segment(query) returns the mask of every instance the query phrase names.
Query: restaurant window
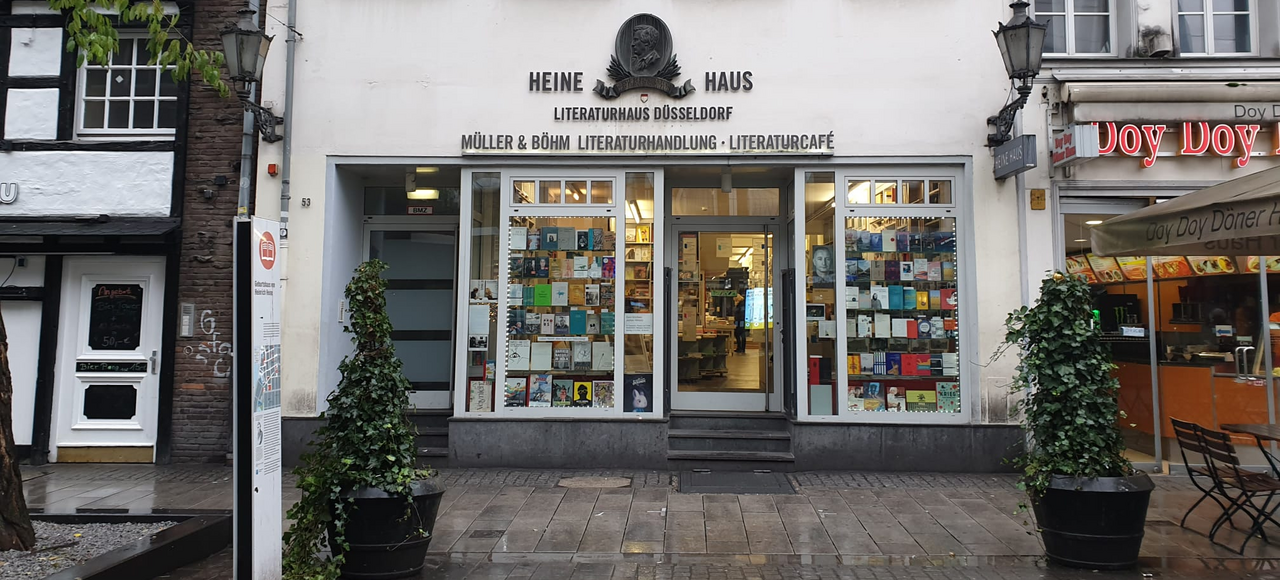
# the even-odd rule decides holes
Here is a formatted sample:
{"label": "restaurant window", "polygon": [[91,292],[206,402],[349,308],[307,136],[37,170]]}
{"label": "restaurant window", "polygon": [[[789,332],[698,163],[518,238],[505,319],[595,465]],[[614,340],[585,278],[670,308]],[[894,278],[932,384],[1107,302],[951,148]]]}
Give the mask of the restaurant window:
{"label": "restaurant window", "polygon": [[1180,52],[1184,55],[1248,54],[1252,52],[1252,2],[1248,0],[1177,0],[1177,27]]}
{"label": "restaurant window", "polygon": [[1062,55],[1086,55],[1113,54],[1112,41],[1112,0],[1035,0],[1033,7],[1034,18],[1048,26],[1044,41],[1044,53]]}
{"label": "restaurant window", "polygon": [[148,64],[151,57],[145,38],[121,35],[118,52],[108,55],[108,64],[104,66],[87,63],[80,69],[79,95],[80,107],[78,134],[82,135],[145,134],[160,136],[173,135],[177,121],[178,86],[173,80],[168,67]]}
{"label": "restaurant window", "polygon": [[[1084,278],[1093,289],[1094,313],[1115,364],[1114,375],[1120,383],[1119,404],[1124,416],[1117,419],[1126,443],[1126,457],[1138,464],[1180,466],[1183,459],[1169,420],[1174,418],[1217,430],[1231,423],[1269,423],[1266,377],[1277,367],[1273,335],[1280,338],[1280,296],[1271,296],[1271,313],[1264,317],[1260,274],[1261,260],[1258,256],[1098,256],[1092,252],[1090,229],[1111,218],[1144,206],[1143,202],[1064,199],[1063,216],[1065,263],[1068,273]],[[1252,437],[1232,435],[1245,464],[1266,465]],[[1280,258],[1266,258],[1269,282],[1280,282]],[[1264,355],[1264,341],[1273,341],[1270,365]],[[1153,398],[1153,375],[1158,384],[1158,398]]]}

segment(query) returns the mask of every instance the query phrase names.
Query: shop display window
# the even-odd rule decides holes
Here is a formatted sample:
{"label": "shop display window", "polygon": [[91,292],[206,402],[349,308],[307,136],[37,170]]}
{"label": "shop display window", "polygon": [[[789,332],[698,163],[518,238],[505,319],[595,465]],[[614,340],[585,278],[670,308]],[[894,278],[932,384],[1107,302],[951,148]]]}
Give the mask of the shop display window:
{"label": "shop display window", "polygon": [[[955,219],[942,217],[874,218],[845,218],[844,223],[844,315],[835,319],[843,321],[847,370],[846,411],[855,412],[961,413],[959,358],[959,313]],[[829,328],[827,334],[834,335],[837,328]]]}
{"label": "shop display window", "polygon": [[500,175],[495,172],[476,173],[472,177],[472,214],[469,261],[466,267],[469,274],[468,307],[465,317],[466,339],[466,388],[464,410],[475,413],[493,413],[495,408],[497,325],[500,272],[498,266],[501,249],[500,234]]}
{"label": "shop display window", "polygon": [[659,274],[655,269],[654,194],[654,174],[645,172],[626,173],[625,186],[626,220],[623,243],[624,255],[618,267],[623,269],[623,303],[619,309],[623,312],[624,321],[623,347],[624,365],[623,383],[617,397],[621,398],[623,411],[629,413],[649,413],[654,411],[654,305],[658,288]]}
{"label": "shop display window", "polygon": [[837,317],[836,304],[837,256],[835,243],[835,175],[830,172],[812,172],[806,174],[805,193],[805,277],[804,330],[802,337],[807,347],[806,366],[803,370],[808,398],[807,414],[817,416],[838,414],[839,404],[837,357]]}
{"label": "shop display window", "polygon": [[503,407],[559,407],[613,409],[619,404],[615,386],[615,331],[617,324],[618,245],[612,217],[512,217],[509,222],[508,263],[505,308],[506,347],[502,401]]}

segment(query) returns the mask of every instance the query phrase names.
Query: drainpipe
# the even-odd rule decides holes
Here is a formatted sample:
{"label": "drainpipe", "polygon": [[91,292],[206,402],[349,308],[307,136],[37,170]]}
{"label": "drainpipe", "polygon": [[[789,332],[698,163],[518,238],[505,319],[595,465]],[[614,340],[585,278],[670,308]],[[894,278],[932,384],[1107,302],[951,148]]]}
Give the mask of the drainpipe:
{"label": "drainpipe", "polygon": [[288,0],[287,5],[286,70],[285,74],[284,121],[285,132],[282,147],[280,212],[281,234],[280,247],[288,248],[288,230],[290,191],[292,131],[292,114],[294,91],[295,58],[297,39],[296,28],[297,0]]}

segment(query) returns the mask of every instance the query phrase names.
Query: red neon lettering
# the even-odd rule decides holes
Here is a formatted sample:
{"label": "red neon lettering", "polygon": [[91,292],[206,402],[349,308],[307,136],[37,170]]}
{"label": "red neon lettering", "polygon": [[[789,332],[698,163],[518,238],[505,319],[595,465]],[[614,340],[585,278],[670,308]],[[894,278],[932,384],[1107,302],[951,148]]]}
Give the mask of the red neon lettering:
{"label": "red neon lettering", "polygon": [[[1118,141],[1114,122],[1105,123],[1107,137],[1106,137],[1107,141],[1099,145],[1099,154],[1102,155],[1110,154],[1114,152],[1117,146],[1117,141]],[[1097,127],[1099,123],[1092,123],[1093,126]]]}
{"label": "red neon lettering", "polygon": [[1260,125],[1236,125],[1235,130],[1237,132],[1241,155],[1234,161],[1237,168],[1243,168],[1248,164],[1252,153],[1252,149],[1260,129]]}
{"label": "red neon lettering", "polygon": [[1143,125],[1142,130],[1147,142],[1149,155],[1142,160],[1144,168],[1149,168],[1153,166],[1157,157],[1161,140],[1163,135],[1167,128],[1165,125]]}
{"label": "red neon lettering", "polygon": [[1214,127],[1210,141],[1212,148],[1216,154],[1225,156],[1231,153],[1235,147],[1235,138],[1234,133],[1230,127],[1226,125],[1218,125]]}
{"label": "red neon lettering", "polygon": [[1135,155],[1140,151],[1141,143],[1141,134],[1138,128],[1133,125],[1125,125],[1120,129],[1118,141],[1121,152],[1127,155]]}
{"label": "red neon lettering", "polygon": [[1276,125],[1276,126],[1272,132],[1273,136],[1273,140],[1274,150],[1272,154],[1275,155],[1280,156],[1280,121]]}
{"label": "red neon lettering", "polygon": [[[1182,128],[1180,155],[1200,155],[1206,152],[1209,146],[1209,127],[1208,123],[1202,122],[1195,123],[1189,122],[1184,122]],[[1195,142],[1195,129],[1198,125],[1201,140],[1197,145]]]}

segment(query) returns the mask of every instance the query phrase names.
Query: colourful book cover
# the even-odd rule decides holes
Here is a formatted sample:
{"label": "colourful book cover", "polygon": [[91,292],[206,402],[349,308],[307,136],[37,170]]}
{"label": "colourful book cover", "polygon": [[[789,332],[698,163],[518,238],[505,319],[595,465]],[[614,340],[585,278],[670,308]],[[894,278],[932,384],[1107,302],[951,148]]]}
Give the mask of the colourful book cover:
{"label": "colourful book cover", "polygon": [[569,294],[568,303],[572,306],[586,306],[586,283],[574,281],[569,284]]}
{"label": "colourful book cover", "polygon": [[925,310],[929,309],[930,305],[929,291],[921,290],[915,293],[916,303],[915,308],[921,310]]}
{"label": "colourful book cover", "polygon": [[860,366],[858,374],[867,375],[871,375],[875,374],[875,358],[872,353],[859,353],[859,360]]}
{"label": "colourful book cover", "polygon": [[869,250],[874,251],[883,251],[883,237],[882,233],[876,232],[872,232],[869,236]]}
{"label": "colourful book cover", "polygon": [[547,227],[540,230],[541,240],[541,249],[546,250],[558,250],[558,228],[552,227]]}
{"label": "colourful book cover", "polygon": [[901,262],[894,260],[889,260],[884,262],[885,266],[885,279],[891,281],[901,280],[900,271]]}
{"label": "colourful book cover", "polygon": [[863,395],[864,410],[869,411],[880,411],[884,410],[884,404],[885,394],[883,388],[883,384],[879,382],[870,382],[865,384]]}
{"label": "colourful book cover", "polygon": [[592,381],[593,399],[593,406],[603,408],[613,408],[615,405],[615,395],[614,382],[610,380]]}
{"label": "colourful book cover", "polygon": [[860,260],[857,258],[846,258],[846,266],[845,270],[846,274],[846,282],[850,283],[858,281],[858,264]]}
{"label": "colourful book cover", "polygon": [[886,366],[884,374],[888,375],[897,376],[901,376],[902,360],[902,355],[899,353],[886,353]]}
{"label": "colourful book cover", "polygon": [[527,377],[508,377],[505,381],[505,407],[523,407],[527,405]]}
{"label": "colourful book cover", "polygon": [[567,312],[555,313],[555,321],[554,334],[559,335],[566,335],[570,334],[570,314]]}
{"label": "colourful book cover", "polygon": [[565,406],[570,406],[572,399],[573,382],[569,380],[554,380],[552,388],[552,406],[560,407]]}
{"label": "colourful book cover", "polygon": [[527,236],[527,250],[537,250],[541,249],[541,237],[539,229],[530,229]]}
{"label": "colourful book cover", "polygon": [[903,294],[902,298],[903,302],[903,309],[916,309],[918,305],[917,290],[912,287],[904,287],[902,292]]}
{"label": "colourful book cover", "polygon": [[652,374],[625,374],[623,381],[623,391],[620,395],[623,399],[624,412],[630,413],[635,412],[649,412],[653,410],[651,404],[653,397]]}
{"label": "colourful book cover", "polygon": [[910,238],[909,232],[903,231],[897,231],[897,251],[902,252],[906,252],[911,251]]}
{"label": "colourful book cover", "polygon": [[919,338],[918,333],[918,325],[916,319],[905,319],[906,333],[906,338],[910,339],[914,339]]}
{"label": "colourful book cover", "polygon": [[538,284],[534,286],[534,306],[543,307],[548,307],[552,305],[552,284]]}
{"label": "colourful book cover", "polygon": [[592,382],[588,381],[576,381],[573,383],[572,400],[571,406],[576,407],[592,407]]}
{"label": "colourful book cover", "polygon": [[954,263],[950,262],[942,262],[942,280],[955,280],[955,272]]}
{"label": "colourful book cover", "polygon": [[584,302],[586,306],[599,306],[601,298],[601,289],[599,284],[586,284],[584,291]]}
{"label": "colourful book cover", "polygon": [[600,293],[600,306],[607,309],[612,309],[615,303],[614,284],[610,283],[602,283]]}
{"label": "colourful book cover", "polygon": [[912,412],[937,412],[938,409],[936,392],[932,390],[908,390],[906,393],[906,410]]}
{"label": "colourful book cover", "polygon": [[958,303],[958,298],[955,289],[941,289],[940,291],[941,309],[946,310],[956,310]]}
{"label": "colourful book cover", "polygon": [[586,334],[586,316],[587,312],[583,310],[574,310],[569,312],[569,327],[568,334],[573,335],[581,335]]}
{"label": "colourful book cover", "polygon": [[905,387],[898,385],[891,385],[886,388],[886,397],[885,406],[886,410],[893,412],[900,412],[905,410]]}
{"label": "colourful book cover", "polygon": [[523,276],[526,278],[537,278],[538,258],[532,257],[527,257],[522,259]]}
{"label": "colourful book cover", "polygon": [[606,256],[602,258],[602,278],[607,279],[611,279],[615,278],[616,272],[616,262],[614,256]]}
{"label": "colourful book cover", "polygon": [[901,280],[914,280],[915,274],[914,261],[910,260],[905,261],[901,261],[899,267],[899,275]]}
{"label": "colourful book cover", "polygon": [[811,355],[808,360],[808,380],[810,385],[820,384],[821,356]]}
{"label": "colourful book cover", "polygon": [[852,411],[864,411],[864,403],[865,385],[858,383],[847,385],[847,410]]}
{"label": "colourful book cover", "polygon": [[900,310],[904,308],[904,298],[903,287],[899,285],[892,285],[887,287],[888,291],[888,309],[893,310]]}
{"label": "colourful book cover", "polygon": [[553,306],[568,306],[568,298],[569,286],[567,282],[551,282],[552,291],[551,304]]}
{"label": "colourful book cover", "polygon": [[927,280],[932,281],[942,281],[942,266],[941,262],[935,261],[927,262]]}
{"label": "colourful book cover", "polygon": [[615,326],[614,313],[609,311],[600,312],[600,334],[605,335],[613,335],[615,332]]}
{"label": "colourful book cover", "polygon": [[555,315],[551,313],[548,313],[541,317],[540,326],[540,334],[547,335],[552,335],[556,334],[555,323]]}
{"label": "colourful book cover", "polygon": [[941,303],[941,295],[940,290],[929,290],[929,301],[930,305],[929,308],[934,310],[938,310],[942,308]]}
{"label": "colourful book cover", "polygon": [[529,377],[529,392],[528,397],[529,407],[547,407],[551,406],[552,398],[552,375],[548,374],[536,374]]}
{"label": "colourful book cover", "polygon": [[534,306],[535,302],[535,290],[533,285],[525,285],[522,291],[523,294],[522,301],[523,306]]}
{"label": "colourful book cover", "polygon": [[534,277],[541,278],[548,278],[550,273],[549,264],[550,258],[546,256],[541,256],[533,259],[536,261],[536,271]]}
{"label": "colourful book cover", "polygon": [[616,234],[613,230],[605,229],[603,232],[603,247],[607,250],[612,250],[616,248]]}
{"label": "colourful book cover", "polygon": [[936,384],[937,400],[937,411],[947,413],[959,413],[961,409],[959,383],[955,382],[940,382]]}
{"label": "colourful book cover", "polygon": [[881,231],[881,238],[880,251],[889,252],[897,252],[897,232],[893,229],[886,229]]}
{"label": "colourful book cover", "polygon": [[914,261],[914,268],[915,280],[920,281],[926,281],[929,279],[928,274],[928,260],[923,258],[916,258]]}
{"label": "colourful book cover", "polygon": [[872,285],[869,291],[870,297],[869,308],[872,310],[881,310],[888,309],[890,304],[890,291],[888,286],[878,285]]}

